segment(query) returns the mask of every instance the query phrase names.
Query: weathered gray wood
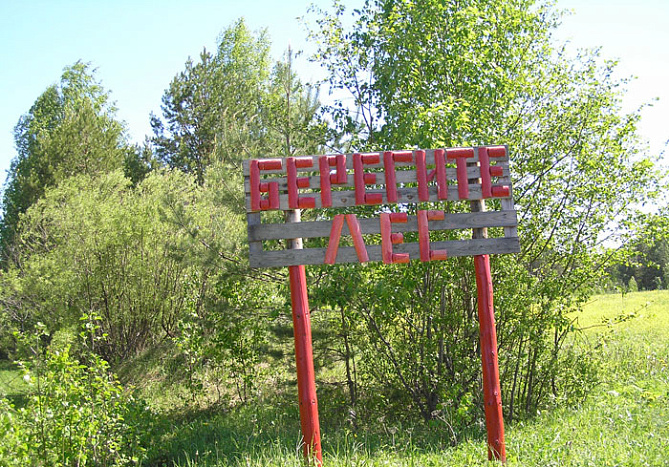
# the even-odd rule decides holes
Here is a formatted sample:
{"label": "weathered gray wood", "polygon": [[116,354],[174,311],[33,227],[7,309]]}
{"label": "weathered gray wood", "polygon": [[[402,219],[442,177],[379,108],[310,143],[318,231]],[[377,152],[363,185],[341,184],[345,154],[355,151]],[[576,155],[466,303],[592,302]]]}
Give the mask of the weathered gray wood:
{"label": "weathered gray wood", "polygon": [[256,254],[261,254],[263,251],[262,243],[259,241],[252,240],[252,233],[257,226],[261,225],[261,214],[252,212],[247,214],[247,229],[249,241],[249,254],[252,256]]}
{"label": "weathered gray wood", "polygon": [[[332,208],[355,206],[355,192],[352,190],[348,191],[332,191]],[[398,198],[398,202],[392,204],[413,203],[419,203],[418,190],[416,187],[397,187]],[[429,186],[429,202],[451,202],[460,200],[458,192],[457,186],[449,186],[447,200],[438,200],[437,186]],[[466,201],[481,199],[481,186],[469,184],[469,196]],[[315,200],[315,208],[322,208],[320,193],[312,193],[310,194],[301,194],[300,197],[313,197]],[[288,197],[287,193],[279,196],[280,204],[280,210],[289,210]],[[384,204],[388,204],[385,190],[374,190],[367,188],[366,193],[370,194],[377,193],[381,194],[383,199]],[[247,212],[251,212],[250,199],[247,195],[246,202],[246,206]],[[497,183],[492,186],[502,186]]]}
{"label": "weathered gray wood", "polygon": [[[511,178],[509,169],[509,162],[505,162],[501,165],[505,166],[505,171],[503,176],[498,179],[498,183],[509,186],[510,192],[510,196],[501,200],[501,205],[502,211],[515,211],[515,208],[513,198],[513,190]],[[504,228],[505,237],[518,237],[517,224],[515,226],[509,226]],[[509,150],[507,146],[506,150],[507,156]]]}
{"label": "weathered gray wood", "polygon": [[[470,209],[472,213],[482,213],[486,211],[486,206],[485,202],[481,199],[475,199],[470,202]],[[486,226],[473,229],[472,234],[473,239],[488,239],[487,226]],[[468,179],[469,183],[480,183],[480,178],[477,178],[472,179]],[[477,163],[468,163],[468,168],[475,167]],[[478,157],[478,151],[479,150],[475,151]],[[480,176],[480,172],[476,175]]]}
{"label": "weathered gray wood", "polygon": [[[329,237],[332,225],[332,220],[318,221],[280,224],[258,224],[248,227],[249,242],[257,242],[265,240],[273,240],[299,238],[308,238]],[[517,218],[516,211],[489,211],[489,212],[445,214],[444,220],[438,221],[430,221],[429,226],[431,231],[478,228],[485,227],[512,227],[517,225]],[[374,218],[359,219],[362,234],[380,234],[380,222],[378,217]],[[416,216],[408,216],[408,223],[392,223],[393,232],[404,233],[418,231],[418,224]],[[348,228],[344,226],[343,235],[348,235]]]}
{"label": "weathered gray wood", "polygon": [[[301,224],[301,210],[290,210],[285,212],[286,223],[281,226],[285,227],[289,227]],[[288,239],[288,249],[303,249],[303,244],[302,235],[292,235],[288,237],[282,237]]]}
{"label": "weathered gray wood", "polygon": [[[467,168],[469,195],[466,200],[460,200],[454,161],[447,161],[446,174],[448,186],[448,200],[438,200],[436,181],[431,181],[428,187],[429,201],[437,204],[461,201],[470,201],[470,213],[447,214],[443,221],[430,221],[430,231],[462,229],[472,229],[474,239],[430,243],[433,250],[447,249],[449,256],[461,256],[487,254],[514,253],[520,250],[517,234],[517,217],[511,193],[508,197],[500,198],[503,210],[486,212],[486,204],[482,197],[479,161],[479,148],[475,148],[474,157],[467,160]],[[330,236],[332,220],[299,223],[299,211],[290,210],[288,203],[286,161],[283,157],[281,170],[262,170],[260,176],[262,183],[278,183],[279,193],[279,210],[287,211],[285,224],[262,224],[262,212],[250,212],[249,160],[243,163],[245,178],[246,204],[249,222],[248,227],[250,259],[252,267],[277,267],[304,264],[322,264],[325,257],[325,248],[292,249],[263,251],[263,241],[288,240],[288,244],[295,246],[300,244],[302,238],[326,238]],[[398,200],[392,204],[419,204],[418,186],[406,187],[407,184],[417,184],[416,162],[395,162],[395,175]],[[353,168],[353,154],[346,154],[347,184],[332,184],[332,208],[352,207],[356,205]],[[314,198],[316,209],[322,209],[320,191],[319,156],[305,156],[312,159],[314,166],[307,168],[297,168],[298,176],[308,178],[310,187],[300,190],[300,198]],[[389,204],[385,187],[383,156],[381,151],[377,164],[364,164],[364,173],[376,173],[376,183],[365,186],[365,194],[381,194],[382,204]],[[492,177],[493,187],[508,187],[512,190],[507,146],[505,158],[490,158],[491,166],[502,167],[502,176]],[[373,218],[358,220],[363,235],[380,235],[380,214],[384,209],[379,205]],[[410,216],[408,223],[393,223],[392,232],[403,233],[419,231],[416,216]],[[340,247],[336,263],[358,262],[358,256],[353,247]],[[419,243],[394,245],[395,253],[409,253],[413,259],[419,258]],[[375,244],[366,246],[371,261],[381,261],[381,245]],[[504,227],[505,238],[487,238],[487,227]],[[434,164],[434,150],[425,150],[427,170],[431,171]],[[348,224],[345,224],[343,234],[348,235]]]}
{"label": "weathered gray wood", "polygon": [[[486,254],[499,254],[518,253],[520,249],[518,238],[490,238],[486,239],[480,239],[431,242],[431,250],[447,250],[449,257],[472,256]],[[255,268],[266,267],[279,267],[297,265],[312,265],[323,264],[325,256],[326,248],[312,248],[300,250],[288,250],[266,251],[260,254],[250,255],[250,265]],[[336,263],[355,263],[359,261],[354,247],[339,247]],[[419,259],[419,243],[409,243],[394,245],[394,253],[409,253],[411,259]],[[370,261],[382,261],[381,245],[368,245],[367,249]]]}

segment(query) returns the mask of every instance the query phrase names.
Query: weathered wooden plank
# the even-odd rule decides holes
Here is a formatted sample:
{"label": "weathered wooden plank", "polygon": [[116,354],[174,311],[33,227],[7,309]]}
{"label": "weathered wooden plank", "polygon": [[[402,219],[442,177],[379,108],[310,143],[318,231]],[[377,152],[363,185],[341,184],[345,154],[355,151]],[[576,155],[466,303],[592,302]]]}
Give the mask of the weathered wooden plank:
{"label": "weathered wooden plank", "polygon": [[[431,250],[446,250],[449,257],[472,256],[486,254],[507,254],[520,252],[519,238],[490,238],[482,239],[431,242]],[[286,250],[266,251],[260,254],[250,254],[250,266],[255,268],[264,267],[278,267],[298,265],[311,265],[324,264],[326,248],[310,248],[301,250]],[[336,263],[355,263],[359,261],[354,247],[340,247],[336,259]],[[411,259],[419,259],[419,243],[410,243],[394,245],[394,253],[408,253]],[[382,261],[381,245],[368,245],[367,250],[370,261]]]}
{"label": "weathered wooden plank", "polygon": [[253,235],[252,233],[254,229],[261,225],[261,215],[258,211],[253,213],[247,213],[247,229],[249,241],[249,251],[250,255],[261,254],[263,250],[261,241],[256,241],[251,239]]}
{"label": "weathered wooden plank", "polygon": [[[382,194],[382,204],[391,204],[416,203],[420,202],[417,187],[403,187],[397,189],[398,199],[397,203],[389,203],[387,199],[386,191],[369,189],[365,190],[367,194]],[[355,193],[352,189],[347,191],[332,191],[332,208],[356,206],[355,197]],[[448,186],[448,200],[438,200],[437,186],[429,186],[429,202],[444,202],[461,201],[459,197],[457,186]],[[469,184],[469,196],[465,201],[477,200],[481,199],[481,185]],[[301,194],[300,197],[314,197],[316,209],[322,208],[320,193],[313,193],[311,194]],[[279,210],[289,210],[288,194],[279,196],[280,205]],[[246,206],[247,212],[253,212],[251,209],[250,198],[246,197]],[[502,186],[496,183],[493,187]]]}
{"label": "weathered wooden plank", "polygon": [[[300,159],[312,158],[312,168],[299,168],[298,171],[303,172],[314,171],[318,171],[318,162],[320,155],[299,156]],[[365,155],[378,154],[380,159],[379,163],[373,164],[365,164],[365,168],[383,168],[383,151],[379,152],[363,153]],[[435,149],[425,149],[426,161],[427,165],[434,165],[434,155]],[[282,169],[272,170],[263,170],[262,174],[268,174],[277,173],[275,174],[285,173],[286,163],[286,158],[281,158],[282,162]],[[353,153],[346,154],[346,169],[353,169]],[[415,162],[395,162],[396,167],[411,167],[415,166]],[[249,160],[242,160],[244,175],[249,176]],[[474,157],[466,159],[469,162],[478,162],[478,151],[474,150]],[[507,148],[505,157],[491,159],[498,161],[505,161],[509,159],[508,154],[508,148]],[[393,152],[399,152],[412,151],[414,150],[393,150]],[[326,156],[336,156],[339,154],[328,154]]]}
{"label": "weathered wooden plank", "polygon": [[[505,171],[504,175],[498,179],[498,183],[508,185],[510,190],[509,193],[509,197],[501,200],[501,205],[502,211],[515,211],[515,208],[513,198],[513,189],[510,174]],[[509,226],[504,228],[505,236],[508,237],[518,237],[517,225],[515,226]],[[508,169],[508,162],[503,163]],[[507,153],[508,155],[508,148]]]}
{"label": "weathered wooden plank", "polygon": [[[486,212],[486,205],[484,201],[480,199],[470,201],[470,208],[471,212],[480,214]],[[472,230],[472,238],[476,240],[487,239],[488,237],[487,226],[478,228]],[[475,182],[482,183],[480,178],[477,179],[469,179],[469,182]],[[472,162],[467,164],[474,166],[477,164]],[[483,192],[483,187],[481,183],[481,189]]]}
{"label": "weathered wooden plank", "polygon": [[[260,224],[248,225],[249,242],[257,242],[265,240],[273,240],[297,238],[310,238],[329,237],[332,226],[332,220],[316,221],[287,224]],[[488,227],[517,227],[517,218],[516,211],[508,211],[495,211],[471,213],[446,213],[444,220],[429,221],[430,231],[464,229]],[[380,219],[376,218],[358,219],[362,234],[380,234]],[[408,216],[408,223],[394,223],[392,227],[393,232],[401,233],[414,232],[418,231],[417,216]],[[346,228],[343,234],[348,235]]]}

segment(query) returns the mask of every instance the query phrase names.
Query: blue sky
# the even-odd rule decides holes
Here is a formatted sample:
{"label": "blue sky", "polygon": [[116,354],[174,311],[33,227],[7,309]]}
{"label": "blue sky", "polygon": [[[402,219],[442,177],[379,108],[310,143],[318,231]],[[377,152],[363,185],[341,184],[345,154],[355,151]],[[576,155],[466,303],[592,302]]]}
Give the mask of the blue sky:
{"label": "blue sky", "polygon": [[[252,29],[268,28],[276,59],[291,44],[294,49],[310,49],[305,42],[306,33],[296,18],[305,15],[309,4],[327,7],[331,0],[302,1],[292,0],[219,0],[105,1],[83,0],[0,0],[0,181],[4,180],[6,171],[15,155],[12,129],[21,115],[27,112],[37,97],[50,85],[58,81],[63,68],[78,60],[89,61],[98,69],[97,76],[116,102],[119,118],[126,122],[131,139],[139,143],[150,133],[149,112],[160,113],[160,98],[173,76],[182,70],[188,56],[196,57],[203,48],[214,49],[219,33],[242,15]],[[639,77],[629,88],[625,103],[626,110],[631,110],[657,97],[662,100],[643,111],[641,135],[650,142],[651,151],[659,156],[669,136],[669,0],[558,0],[557,7],[574,10],[574,14],[566,18],[556,37],[562,40],[569,39],[574,47],[602,47],[603,57],[620,59],[620,76],[633,75]],[[320,77],[319,67],[298,59],[298,71],[304,80]],[[347,5],[359,6],[363,0],[346,0]]]}

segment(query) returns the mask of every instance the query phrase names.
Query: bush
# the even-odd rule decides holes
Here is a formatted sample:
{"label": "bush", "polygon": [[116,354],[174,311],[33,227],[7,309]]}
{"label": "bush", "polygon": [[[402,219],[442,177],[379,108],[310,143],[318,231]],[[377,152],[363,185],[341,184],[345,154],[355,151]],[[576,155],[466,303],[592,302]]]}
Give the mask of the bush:
{"label": "bush", "polygon": [[107,362],[91,350],[90,346],[94,339],[86,345],[89,336],[93,336],[95,331],[94,320],[87,320],[86,331],[81,334],[85,349],[80,360],[70,355],[70,344],[59,350],[50,348],[43,351],[40,346],[44,333],[43,329],[29,338],[22,338],[24,344],[32,344],[33,355],[29,361],[19,362],[24,372],[24,380],[32,387],[26,405],[17,410],[5,399],[0,400],[0,433],[0,465],[69,466],[121,466],[138,464],[142,458],[145,450],[142,446],[143,439],[148,433],[151,425],[146,407],[122,386],[110,370]]}

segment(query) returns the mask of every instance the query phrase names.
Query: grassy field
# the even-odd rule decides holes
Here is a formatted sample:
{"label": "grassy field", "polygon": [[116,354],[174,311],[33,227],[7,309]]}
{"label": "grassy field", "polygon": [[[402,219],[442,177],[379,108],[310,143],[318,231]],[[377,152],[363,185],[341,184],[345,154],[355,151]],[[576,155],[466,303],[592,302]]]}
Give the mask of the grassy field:
{"label": "grassy field", "polygon": [[15,365],[10,362],[2,361],[4,362],[0,362],[0,396],[6,396],[10,401],[16,405],[21,405],[27,392],[27,386],[23,381],[21,372]]}
{"label": "grassy field", "polygon": [[[584,331],[574,338],[588,341],[595,348],[591,357],[599,362],[601,383],[582,405],[541,413],[530,421],[518,422],[506,428],[508,466],[669,466],[669,291],[596,296],[574,317],[576,325]],[[205,415],[177,424],[181,433],[163,440],[173,455],[179,452],[177,466],[302,466],[299,448],[298,415],[295,407],[254,409],[246,407],[231,416]],[[449,445],[447,437],[435,436],[434,431],[423,432],[419,427],[387,427],[384,433],[354,434],[345,430],[328,431],[328,420],[321,420],[323,435],[324,465],[329,466],[458,466],[494,465],[487,461],[484,429],[473,432],[454,448]]]}
{"label": "grassy field", "polygon": [[[669,291],[595,296],[579,313],[573,315],[575,325],[583,330],[574,338],[586,341],[594,349],[591,357],[599,363],[600,384],[581,405],[573,407],[563,407],[541,413],[531,420],[521,421],[506,427],[508,466],[669,466]],[[231,409],[219,408],[198,410],[164,411],[157,417],[155,439],[150,449],[151,461],[143,465],[188,467],[257,466],[302,466],[298,413],[295,402],[289,402],[284,406],[251,404]],[[495,465],[486,460],[485,429],[481,426],[461,435],[458,446],[451,446],[447,427],[389,426],[379,419],[373,431],[355,431],[332,425],[330,420],[321,418],[324,466],[474,466]],[[20,374],[13,366],[0,366],[0,391],[19,403],[25,390]],[[318,388],[323,413],[332,413],[332,408],[323,407],[330,402],[326,388]]]}

